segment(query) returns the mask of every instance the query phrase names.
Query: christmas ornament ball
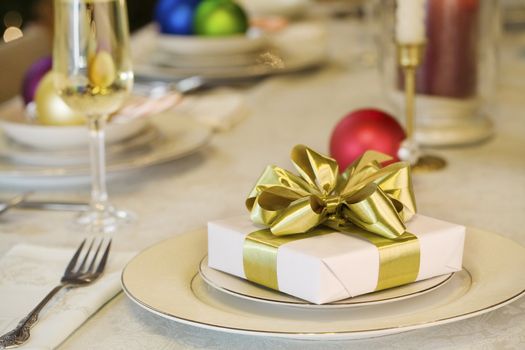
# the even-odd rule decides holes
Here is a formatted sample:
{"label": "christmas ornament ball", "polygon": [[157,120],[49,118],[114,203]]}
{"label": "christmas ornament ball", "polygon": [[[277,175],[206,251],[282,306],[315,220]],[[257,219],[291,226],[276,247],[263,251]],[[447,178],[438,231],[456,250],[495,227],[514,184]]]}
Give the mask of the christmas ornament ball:
{"label": "christmas ornament ball", "polygon": [[23,100],[26,105],[34,100],[34,96],[38,85],[46,73],[50,71],[52,67],[52,60],[50,56],[47,56],[39,59],[30,66],[24,77],[22,85],[22,96]]}
{"label": "christmas ornament ball", "polygon": [[70,125],[85,124],[85,118],[80,114],[72,110],[63,100],[55,89],[54,84],[54,73],[51,71],[46,74],[41,81],[38,86],[35,93],[36,115],[36,119],[40,124],[49,125]]}
{"label": "christmas ornament ball", "polygon": [[199,35],[212,36],[224,36],[245,33],[248,28],[248,16],[241,6],[230,0],[202,0],[195,10],[194,25],[194,32]]}
{"label": "christmas ornament ball", "polygon": [[183,35],[189,35],[193,34],[193,30],[195,10],[200,1],[201,0],[160,0],[157,4],[155,11],[155,18],[160,27],[161,32],[166,34]]}
{"label": "christmas ornament ball", "polygon": [[368,108],[370,109],[359,109],[348,114],[341,119],[333,130],[330,141],[330,154],[338,163],[342,172],[356,159],[368,150],[375,150],[390,155],[396,160],[398,160],[397,155],[400,143],[405,139],[405,132],[398,122],[389,114],[380,110]]}
{"label": "christmas ornament ball", "polygon": [[167,15],[175,3],[176,3],[180,0],[158,0],[155,6],[154,11],[154,19],[157,23],[161,24],[164,20],[165,16]]}

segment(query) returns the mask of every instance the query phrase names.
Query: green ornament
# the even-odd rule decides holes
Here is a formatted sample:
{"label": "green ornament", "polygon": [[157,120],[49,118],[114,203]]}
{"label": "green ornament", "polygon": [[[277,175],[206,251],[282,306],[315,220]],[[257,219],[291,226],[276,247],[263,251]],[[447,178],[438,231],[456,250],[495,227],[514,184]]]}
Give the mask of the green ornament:
{"label": "green ornament", "polygon": [[230,0],[203,0],[197,7],[194,16],[194,31],[197,35],[214,36],[225,36],[235,34],[245,33],[248,28],[248,18],[241,6]]}

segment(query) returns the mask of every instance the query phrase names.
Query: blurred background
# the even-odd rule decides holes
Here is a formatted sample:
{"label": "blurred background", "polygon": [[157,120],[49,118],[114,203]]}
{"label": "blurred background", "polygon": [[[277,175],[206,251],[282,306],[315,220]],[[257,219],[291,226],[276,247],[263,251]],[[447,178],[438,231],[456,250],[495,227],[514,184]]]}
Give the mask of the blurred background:
{"label": "blurred background", "polygon": [[[53,0],[0,0],[0,74],[3,78],[3,82],[0,86],[0,103],[16,95],[20,90],[21,79],[31,64],[37,59],[50,53],[53,21]],[[135,31],[151,21],[156,0],[127,0],[131,31]]]}
{"label": "blurred background", "polygon": [[[0,74],[4,81],[0,86],[0,103],[16,95],[20,90],[20,81],[31,64],[38,58],[49,54],[51,49],[53,10],[53,0],[0,0]],[[367,16],[373,15],[369,8],[378,0],[311,0],[310,16],[327,16],[343,20],[362,20]],[[510,37],[515,50],[509,52],[513,55],[521,55],[525,57],[525,0],[500,0],[502,20],[502,28],[506,37]],[[157,0],[127,0],[127,4],[131,31],[135,31],[152,21],[155,7]],[[238,1],[249,7],[251,2],[256,3],[260,0],[243,0]],[[515,79],[516,74],[511,74],[509,79]],[[320,3],[324,6],[314,6]]]}
{"label": "blurred background", "polygon": [[[53,0],[2,0],[0,3],[0,18],[2,18],[2,38],[4,43],[17,39],[23,36],[24,29],[29,25],[38,24],[47,27],[52,26],[52,21],[53,11],[52,13]],[[156,0],[127,0],[131,31],[134,30],[151,21],[153,10]]]}

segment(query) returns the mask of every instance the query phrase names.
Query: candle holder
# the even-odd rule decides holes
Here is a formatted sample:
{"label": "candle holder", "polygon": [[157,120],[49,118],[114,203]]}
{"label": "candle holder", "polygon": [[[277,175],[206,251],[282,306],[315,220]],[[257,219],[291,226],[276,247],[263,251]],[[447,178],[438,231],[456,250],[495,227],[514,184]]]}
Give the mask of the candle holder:
{"label": "candle holder", "polygon": [[413,170],[420,171],[433,171],[441,169],[446,166],[446,161],[443,159],[434,155],[422,154],[415,138],[415,106],[416,84],[416,69],[422,63],[425,46],[423,42],[419,44],[397,44],[397,61],[404,74],[405,100],[406,134],[406,138],[401,144],[398,153],[399,159],[410,163]]}
{"label": "candle holder", "polygon": [[[497,40],[500,29],[497,0],[426,0],[424,9],[424,38],[404,38],[404,42],[424,43],[421,54],[423,58],[418,66],[416,74],[416,82],[414,139],[423,147],[438,147],[475,146],[491,137],[494,131],[491,119],[495,112],[495,90],[498,76],[497,63]],[[404,70],[400,68],[398,43],[401,41],[392,37],[397,25],[396,14],[396,0],[376,0],[375,17],[377,21],[376,41],[380,60],[379,67],[382,80],[382,89],[390,110],[402,116],[405,103],[404,78]],[[404,28],[410,17],[405,14],[403,24]]]}

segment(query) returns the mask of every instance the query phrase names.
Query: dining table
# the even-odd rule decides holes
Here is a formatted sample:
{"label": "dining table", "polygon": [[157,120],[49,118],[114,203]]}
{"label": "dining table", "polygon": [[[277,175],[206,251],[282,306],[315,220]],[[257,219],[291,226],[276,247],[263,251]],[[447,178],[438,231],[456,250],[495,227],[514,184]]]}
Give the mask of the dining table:
{"label": "dining table", "polygon": [[[291,169],[289,154],[294,145],[303,144],[328,154],[331,134],[338,121],[350,112],[365,107],[381,108],[400,118],[400,110],[386,98],[378,65],[379,57],[366,21],[358,18],[315,18],[326,27],[329,58],[323,65],[303,71],[270,76],[252,83],[231,87],[243,96],[248,111],[246,117],[230,130],[215,132],[207,145],[191,155],[163,164],[112,174],[108,179],[108,187],[113,204],[134,212],[136,219],[113,235],[113,250],[136,254],[150,246],[176,236],[201,230],[211,221],[247,213],[244,201],[263,169],[271,163]],[[437,148],[430,150],[446,159],[447,167],[439,171],[413,173],[413,184],[419,213],[466,226],[497,233],[525,246],[525,100],[525,85],[515,76],[525,68],[525,47],[518,37],[502,40],[501,51],[502,60],[490,111],[495,133],[486,141],[466,146]],[[525,345],[525,297],[489,313],[455,322],[375,338],[352,340],[303,340],[239,334],[193,326],[167,319],[141,308],[123,293],[119,293],[102,307],[60,345],[61,349],[303,349],[520,349]],[[13,209],[0,216],[0,258],[18,243],[60,247],[76,247],[83,237],[83,232],[71,224],[75,214],[70,212]],[[47,198],[85,200],[89,197],[89,183],[59,184],[33,189],[35,198]],[[140,51],[153,30],[149,27],[132,36],[132,50]],[[0,189],[4,197],[26,190],[14,185],[2,184]]]}

